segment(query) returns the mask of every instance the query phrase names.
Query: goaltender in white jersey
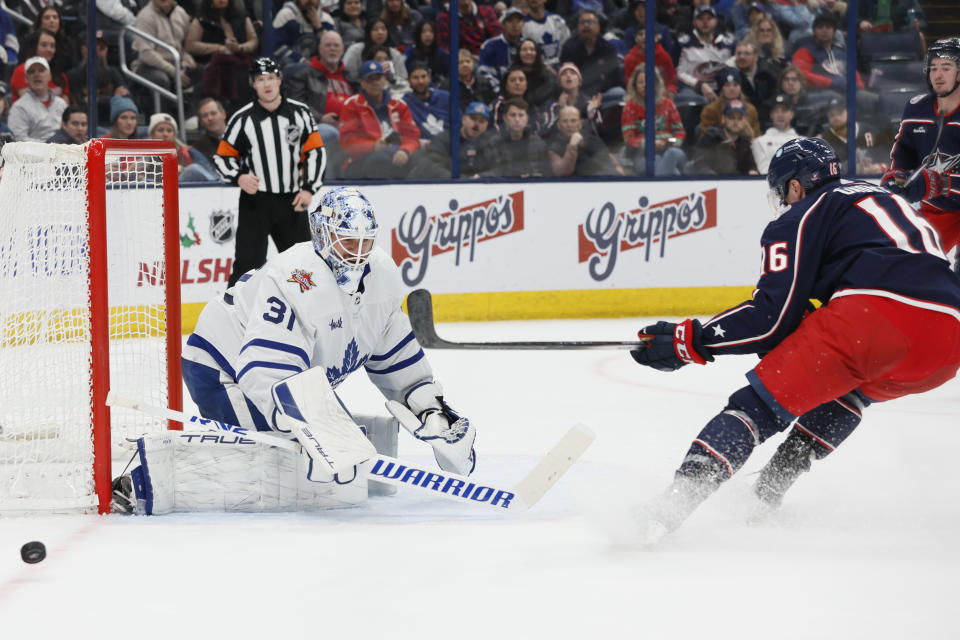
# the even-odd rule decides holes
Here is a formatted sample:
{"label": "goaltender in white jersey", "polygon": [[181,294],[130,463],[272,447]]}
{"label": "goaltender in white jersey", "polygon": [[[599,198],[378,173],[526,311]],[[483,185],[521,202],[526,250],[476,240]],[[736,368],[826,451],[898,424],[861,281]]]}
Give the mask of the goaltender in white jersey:
{"label": "goaltender in white jersey", "polygon": [[[261,431],[290,432],[282,394],[293,386],[279,383],[307,370],[322,369],[330,386],[314,397],[292,399],[290,403],[340,402],[332,391],[350,374],[361,368],[389,401],[388,408],[408,431],[431,445],[441,469],[467,475],[475,467],[474,426],[443,402],[443,393],[401,307],[404,295],[398,268],[384,251],[373,247],[378,227],[372,205],[357,189],[340,187],[326,193],[310,216],[312,242],[300,243],[272,258],[262,267],[242,275],[238,282],[204,308],[182,354],[183,379],[202,417]],[[320,477],[301,460],[287,460],[288,476],[270,481],[291,484],[287,496],[271,497],[273,508],[309,508],[310,493],[326,482],[314,507],[356,502],[361,477]],[[382,454],[396,455],[397,420],[352,416]],[[210,507],[207,500],[196,506],[176,495],[161,510],[191,510]],[[181,458],[195,456],[204,443],[189,441]],[[137,490],[141,510],[149,489]],[[212,496],[219,506],[222,490],[214,486]],[[274,455],[298,457],[263,446]],[[250,498],[238,495],[226,498],[229,503]],[[229,446],[211,454],[223,458]],[[133,474],[134,488],[144,481]],[[213,450],[219,442],[207,437]],[[309,424],[317,432],[325,425]],[[177,486],[182,485],[182,473],[178,472]],[[358,499],[367,497],[364,485]],[[261,503],[254,510],[272,508]],[[151,512],[159,512],[154,499]],[[241,474],[249,480],[249,468]]]}
{"label": "goaltender in white jersey", "polygon": [[334,390],[351,373],[362,368],[388,399],[402,400],[409,390],[432,379],[431,369],[401,307],[403,297],[398,269],[386,253],[376,248],[370,253],[360,291],[349,292],[338,286],[332,270],[318,257],[312,243],[301,243],[269,260],[261,269],[242,275],[237,284],[205,307],[183,352],[183,377],[203,417],[262,430],[277,429],[275,405],[270,391],[275,383],[311,367],[323,367]]}

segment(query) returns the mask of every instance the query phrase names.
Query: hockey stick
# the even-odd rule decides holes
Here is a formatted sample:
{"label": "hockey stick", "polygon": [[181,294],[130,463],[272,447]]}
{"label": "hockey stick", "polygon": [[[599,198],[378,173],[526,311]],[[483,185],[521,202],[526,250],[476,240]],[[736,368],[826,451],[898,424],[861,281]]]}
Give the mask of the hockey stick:
{"label": "hockey stick", "polygon": [[438,336],[434,324],[432,298],[430,292],[425,289],[419,289],[410,293],[407,298],[408,313],[410,322],[418,341],[423,347],[441,349],[502,350],[574,350],[624,349],[635,350],[643,348],[647,340],[639,341],[551,341],[475,342],[455,342],[446,340]]}
{"label": "hockey stick", "polygon": [[[518,512],[534,506],[577,460],[594,439],[592,432],[583,425],[573,426],[515,487],[502,488],[460,475],[440,470],[434,471],[413,463],[378,454],[372,461],[372,466],[364,464],[362,469],[370,479],[411,488],[448,499]],[[165,420],[172,420],[187,425],[194,424],[211,431],[226,431],[246,439],[297,453],[302,449],[298,442],[281,437],[203,418],[167,408],[148,405],[131,398],[121,396],[112,391],[107,396],[106,405],[132,409]]]}

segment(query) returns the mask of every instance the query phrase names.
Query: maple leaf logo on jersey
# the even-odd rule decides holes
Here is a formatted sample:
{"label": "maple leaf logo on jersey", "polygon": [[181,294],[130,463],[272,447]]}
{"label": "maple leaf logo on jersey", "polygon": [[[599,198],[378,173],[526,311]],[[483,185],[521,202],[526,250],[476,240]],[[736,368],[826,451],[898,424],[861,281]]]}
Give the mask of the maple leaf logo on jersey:
{"label": "maple leaf logo on jersey", "polygon": [[326,374],[332,388],[336,388],[349,374],[363,366],[367,359],[367,356],[359,358],[359,349],[355,339],[352,339],[349,343],[344,354],[341,368],[333,367],[326,368]]}
{"label": "maple leaf logo on jersey", "polygon": [[306,291],[316,286],[312,279],[312,272],[307,272],[300,269],[295,269],[287,282],[295,283],[299,285],[301,293]]}

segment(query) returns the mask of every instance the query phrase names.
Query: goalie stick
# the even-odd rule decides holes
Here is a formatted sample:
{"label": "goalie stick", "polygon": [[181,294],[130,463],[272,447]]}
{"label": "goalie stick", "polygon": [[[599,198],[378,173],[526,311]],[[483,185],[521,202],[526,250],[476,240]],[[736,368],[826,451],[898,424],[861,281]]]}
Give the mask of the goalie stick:
{"label": "goalie stick", "polygon": [[432,296],[427,289],[419,289],[410,293],[407,298],[408,315],[411,325],[419,343],[425,348],[448,349],[494,350],[554,350],[624,349],[635,350],[643,348],[649,340],[633,341],[522,341],[500,342],[456,342],[443,339],[436,332],[433,316]]}
{"label": "goalie stick", "polygon": [[[593,433],[584,425],[573,426],[516,486],[505,488],[441,470],[433,471],[416,464],[379,454],[372,460],[372,466],[364,465],[367,477],[373,480],[411,488],[427,493],[464,503],[476,504],[515,512],[524,511],[535,505],[578,459],[594,439]],[[172,409],[149,405],[134,399],[121,396],[112,391],[107,396],[106,405],[131,409],[166,420],[171,420],[187,425],[196,425],[212,432],[225,431],[253,441],[299,453],[302,446],[296,441],[192,415]]]}

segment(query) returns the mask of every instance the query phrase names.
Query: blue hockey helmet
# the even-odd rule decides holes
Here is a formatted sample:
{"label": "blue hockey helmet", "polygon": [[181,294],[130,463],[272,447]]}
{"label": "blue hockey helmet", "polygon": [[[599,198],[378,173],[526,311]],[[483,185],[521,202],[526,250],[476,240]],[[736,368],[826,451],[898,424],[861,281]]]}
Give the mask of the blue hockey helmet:
{"label": "blue hockey helmet", "polygon": [[[930,71],[933,60],[938,58],[954,60],[960,68],[960,38],[953,37],[938,40],[928,47],[923,69],[925,80],[930,91],[936,93],[930,80]],[[945,98],[954,92],[960,86],[960,82],[955,80],[953,88],[948,92],[942,95],[937,93],[937,96]]]}
{"label": "blue hockey helmet", "polygon": [[317,208],[309,214],[310,228],[315,251],[331,268],[339,286],[351,294],[356,292],[373,248],[378,229],[373,206],[355,187],[339,187],[324,193]]}
{"label": "blue hockey helmet", "polygon": [[770,163],[767,175],[767,180],[770,190],[770,203],[776,213],[782,213],[785,206],[789,183],[792,179],[799,181],[807,195],[826,183],[839,178],[841,171],[840,163],[833,148],[822,139],[801,137],[787,142],[776,151]]}

